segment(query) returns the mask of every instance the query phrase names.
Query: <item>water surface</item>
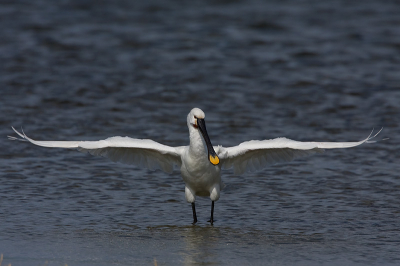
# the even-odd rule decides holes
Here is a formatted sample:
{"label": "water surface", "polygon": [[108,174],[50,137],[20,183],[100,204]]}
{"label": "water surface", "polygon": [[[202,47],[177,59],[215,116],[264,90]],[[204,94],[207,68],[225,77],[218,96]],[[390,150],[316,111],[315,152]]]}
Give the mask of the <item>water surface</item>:
{"label": "water surface", "polygon": [[[400,5],[394,1],[365,1],[361,4],[324,1],[199,1],[188,3],[176,1],[149,1],[141,4],[130,1],[4,1],[0,3],[0,113],[0,134],[3,138],[0,157],[0,253],[4,254],[3,265],[154,265],[154,259],[161,265],[393,265],[400,264],[400,186],[399,169],[400,37]],[[207,126],[213,145],[233,146],[250,139],[268,139],[283,136],[300,141],[357,141],[366,137],[373,128],[385,127],[378,139],[389,136],[389,140],[345,150],[335,150],[286,164],[275,165],[256,173],[236,177],[232,171],[224,171],[223,178],[226,187],[216,205],[214,227],[208,224],[210,199],[199,198],[197,202],[199,224],[192,226],[191,207],[184,200],[184,186],[178,170],[170,174],[119,164],[70,150],[49,149],[8,141],[5,136],[13,134],[10,126],[21,127],[34,139],[69,140],[97,140],[116,135],[151,139],[167,145],[178,146],[188,144],[186,116],[193,106],[205,110]]]}

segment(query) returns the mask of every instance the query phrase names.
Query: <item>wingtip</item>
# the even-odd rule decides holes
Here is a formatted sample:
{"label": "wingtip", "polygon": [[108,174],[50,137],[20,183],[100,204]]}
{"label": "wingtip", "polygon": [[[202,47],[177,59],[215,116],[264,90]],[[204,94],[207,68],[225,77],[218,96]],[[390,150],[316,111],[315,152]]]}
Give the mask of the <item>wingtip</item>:
{"label": "wingtip", "polygon": [[[372,135],[374,131],[374,128],[372,131],[365,142],[368,143],[375,143],[379,141],[380,140],[371,140],[373,139],[383,130],[383,126],[376,134],[372,136]],[[385,138],[380,141],[385,140],[389,139],[390,138]]]}
{"label": "wingtip", "polygon": [[[22,134],[18,131],[12,126],[11,127],[13,130],[20,138],[11,136],[7,136],[9,140],[15,140],[26,141],[27,139],[25,134],[26,133]],[[23,130],[21,126],[21,130],[23,133]]]}
{"label": "wingtip", "polygon": [[[13,131],[21,137],[21,138],[25,139],[26,135],[25,137],[25,134],[22,134],[13,127],[12,126]],[[21,126],[21,128],[22,133],[23,131]]]}

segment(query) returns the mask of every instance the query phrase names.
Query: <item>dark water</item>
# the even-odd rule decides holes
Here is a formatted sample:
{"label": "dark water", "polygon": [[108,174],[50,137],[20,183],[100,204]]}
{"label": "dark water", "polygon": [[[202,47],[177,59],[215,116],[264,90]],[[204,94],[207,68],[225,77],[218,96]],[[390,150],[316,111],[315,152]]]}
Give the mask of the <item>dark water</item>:
{"label": "dark water", "polygon": [[[399,173],[400,73],[400,5],[398,1],[364,1],[350,4],[346,1],[166,1],[14,1],[2,0],[0,4],[0,133],[2,137],[0,155],[0,251],[4,256],[4,265],[154,265],[154,258],[159,265],[400,265],[400,181]],[[117,135],[152,139],[171,146],[187,145],[186,114],[194,107],[201,107],[206,113],[207,127],[213,143],[231,146],[246,140],[273,138],[283,136],[296,140],[353,141],[365,138],[372,128],[385,127],[379,138],[390,137],[385,141],[345,150],[332,150],[320,155],[282,165],[276,165],[254,174],[235,176],[232,171],[224,171],[223,178],[227,186],[216,206],[214,227],[208,224],[210,200],[200,198],[197,202],[199,224],[191,227],[191,209],[184,199],[184,186],[178,171],[170,175],[157,171],[153,172],[66,150],[40,148],[7,140],[5,136],[13,134],[11,126],[22,127],[32,138],[58,140],[95,140]]]}

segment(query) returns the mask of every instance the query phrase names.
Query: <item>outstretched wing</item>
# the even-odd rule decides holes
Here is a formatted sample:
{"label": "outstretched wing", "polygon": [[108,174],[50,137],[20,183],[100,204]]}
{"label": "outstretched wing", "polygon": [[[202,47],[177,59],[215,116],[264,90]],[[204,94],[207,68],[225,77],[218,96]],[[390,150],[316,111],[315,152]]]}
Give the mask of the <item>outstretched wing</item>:
{"label": "outstretched wing", "polygon": [[44,147],[76,149],[82,152],[87,152],[91,154],[106,157],[115,162],[119,162],[127,164],[132,164],[145,167],[151,170],[160,169],[168,173],[172,172],[174,165],[181,166],[181,157],[180,153],[181,147],[172,147],[164,145],[148,139],[135,139],[127,137],[111,137],[104,140],[94,141],[37,141],[27,137],[22,130],[22,134],[13,128],[13,130],[22,138],[10,137],[12,136],[7,137],[11,140],[17,140],[28,141],[33,144]]}
{"label": "outstretched wing", "polygon": [[233,167],[235,174],[242,174],[246,172],[252,172],[263,169],[268,165],[278,163],[291,161],[298,158],[325,151],[323,149],[345,148],[354,147],[366,143],[376,142],[371,140],[381,132],[382,128],[378,133],[372,136],[372,132],[366,139],[358,142],[304,142],[296,141],[285,138],[278,138],[270,140],[264,140],[260,141],[254,140],[241,143],[237,146],[225,148],[220,146],[215,149],[220,159],[222,168],[228,169]]}

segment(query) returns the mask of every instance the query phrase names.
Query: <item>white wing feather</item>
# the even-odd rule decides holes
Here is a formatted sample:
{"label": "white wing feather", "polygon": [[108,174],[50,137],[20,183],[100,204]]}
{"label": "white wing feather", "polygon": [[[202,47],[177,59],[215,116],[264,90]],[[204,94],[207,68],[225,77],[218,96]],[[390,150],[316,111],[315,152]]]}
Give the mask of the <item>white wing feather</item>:
{"label": "white wing feather", "polygon": [[254,140],[241,143],[237,146],[225,148],[220,146],[216,147],[215,149],[221,161],[221,167],[225,169],[234,168],[235,174],[242,174],[246,172],[252,172],[263,169],[267,166],[272,164],[291,161],[294,159],[325,151],[323,149],[345,148],[354,147],[366,143],[376,142],[371,140],[381,132],[382,128],[378,133],[371,137],[372,133],[364,140],[357,142],[304,142],[296,141],[285,138],[278,138],[270,140],[264,140],[260,141]]}
{"label": "white wing feather", "polygon": [[22,134],[13,128],[13,129],[22,139],[9,136],[9,140],[15,140],[28,141],[33,144],[44,147],[63,148],[76,149],[82,152],[87,152],[91,154],[106,157],[115,162],[119,162],[127,164],[132,164],[145,167],[151,170],[160,169],[168,173],[172,172],[174,165],[181,166],[181,147],[172,147],[164,145],[148,139],[135,139],[127,137],[111,137],[104,140],[94,141],[37,141],[27,137],[22,130]]}

